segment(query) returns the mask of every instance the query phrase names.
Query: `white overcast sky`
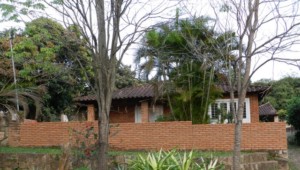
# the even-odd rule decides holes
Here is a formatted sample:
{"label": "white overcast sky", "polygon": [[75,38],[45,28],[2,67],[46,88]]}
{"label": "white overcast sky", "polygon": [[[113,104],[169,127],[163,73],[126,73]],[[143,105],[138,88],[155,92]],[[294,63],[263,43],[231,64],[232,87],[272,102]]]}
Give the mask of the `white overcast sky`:
{"label": "white overcast sky", "polygon": [[[285,64],[286,63],[275,62],[271,61],[262,67],[256,72],[252,78],[252,82],[254,82],[261,79],[272,79],[277,80],[285,76],[291,76],[300,77],[300,71],[297,67]],[[188,0],[188,2],[189,8],[193,8],[194,11],[192,15],[196,14],[197,16],[204,15],[208,15],[212,16],[213,14],[211,10],[209,10],[210,6],[208,2],[206,1],[192,0]],[[123,63],[127,65],[132,65],[132,69],[133,68],[135,67],[133,61],[136,46],[132,46],[134,47],[127,52],[128,56],[124,57]],[[7,29],[19,27],[23,27],[22,24],[17,24],[13,22],[7,22],[5,23],[0,23],[0,31]],[[300,58],[300,52],[294,52],[286,52],[279,54],[284,57],[287,56],[292,56],[296,58]],[[256,58],[253,62],[253,67],[257,61],[258,64],[259,63],[263,61]],[[265,28],[267,32],[273,29],[272,26]],[[294,49],[299,49],[300,51],[300,45],[294,47]],[[172,14],[174,11],[173,9]]]}

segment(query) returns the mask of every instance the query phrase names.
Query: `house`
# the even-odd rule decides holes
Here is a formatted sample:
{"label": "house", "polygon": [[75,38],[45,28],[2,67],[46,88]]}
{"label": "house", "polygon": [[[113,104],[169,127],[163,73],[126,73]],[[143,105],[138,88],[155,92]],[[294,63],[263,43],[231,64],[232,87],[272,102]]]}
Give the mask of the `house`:
{"label": "house", "polygon": [[259,106],[259,118],[261,122],[279,122],[279,120],[276,109],[268,102]]}
{"label": "house", "polygon": [[[162,85],[155,86],[150,84],[144,84],[144,85],[125,88],[117,90],[113,93],[112,100],[111,110],[110,115],[110,123],[126,123],[133,122],[137,123],[146,122],[154,122],[158,117],[162,115],[166,115],[170,114],[170,110],[165,100],[157,98],[155,97],[159,96],[158,92],[162,91]],[[243,123],[259,122],[259,107],[258,102],[262,97],[267,88],[262,86],[250,86],[247,90],[247,95],[245,101],[244,114]],[[208,113],[211,118],[211,120],[218,119],[217,109],[225,110],[227,113],[230,112],[230,102],[229,87],[226,85],[218,85],[223,91],[223,98],[215,101],[215,103],[211,104],[209,108]],[[85,105],[87,108],[87,121],[93,121],[97,119],[96,110],[97,106],[96,97],[92,95],[75,98],[75,101]],[[235,105],[237,107],[237,99],[234,99]]]}
{"label": "house", "polygon": [[[133,122],[137,123],[146,122],[154,122],[158,116],[165,115],[169,114],[171,112],[167,106],[166,101],[155,98],[160,95],[155,92],[161,91],[162,85],[155,86],[150,84],[145,84],[145,85],[130,87],[117,90],[113,93],[112,100],[110,116],[110,123],[126,123]],[[87,121],[94,121],[98,116],[94,114],[97,113],[96,107],[97,108],[96,95],[90,95],[88,96],[84,96],[75,98],[75,101],[85,105],[87,108]]]}

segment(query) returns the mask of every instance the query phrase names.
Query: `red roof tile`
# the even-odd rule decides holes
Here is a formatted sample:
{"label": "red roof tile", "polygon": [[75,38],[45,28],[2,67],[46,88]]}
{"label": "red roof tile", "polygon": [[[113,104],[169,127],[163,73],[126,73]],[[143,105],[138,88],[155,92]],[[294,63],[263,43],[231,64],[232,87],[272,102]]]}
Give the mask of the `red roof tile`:
{"label": "red roof tile", "polygon": [[[154,87],[152,84],[145,84],[143,85],[130,87],[116,90],[113,94],[112,98],[114,99],[118,99],[137,98],[151,98],[155,96]],[[90,95],[88,96],[84,96],[75,98],[74,100],[77,101],[92,101],[96,100],[96,96],[94,95]],[[161,86],[160,84],[160,86],[159,89]]]}
{"label": "red roof tile", "polygon": [[[112,99],[120,99],[139,98],[151,98],[155,97],[155,90],[154,88],[155,86],[151,84],[144,84],[144,85],[129,87],[121,89],[116,90],[113,94]],[[248,92],[258,92],[256,93],[262,92],[267,90],[268,88],[264,86],[250,86],[247,91]],[[94,101],[96,100],[96,96],[94,95],[90,95],[88,96],[84,96],[78,97],[73,100],[77,101]],[[223,91],[225,93],[229,93],[230,91],[230,89],[228,85],[218,85]],[[161,88],[163,84],[162,83],[158,85],[158,89],[162,89]]]}
{"label": "red roof tile", "polygon": [[260,106],[259,107],[259,115],[263,116],[272,115],[277,115],[275,108],[269,103],[266,103]]}

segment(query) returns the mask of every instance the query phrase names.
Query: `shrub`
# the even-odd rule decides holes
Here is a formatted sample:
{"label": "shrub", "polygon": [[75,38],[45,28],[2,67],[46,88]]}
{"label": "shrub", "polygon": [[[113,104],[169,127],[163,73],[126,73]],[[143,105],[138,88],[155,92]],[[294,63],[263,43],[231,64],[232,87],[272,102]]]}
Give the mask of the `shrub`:
{"label": "shrub", "polygon": [[296,144],[296,145],[300,146],[300,131],[298,131],[295,133],[295,136],[294,140]]}
{"label": "shrub", "polygon": [[80,127],[78,127],[75,129],[70,129],[70,142],[72,145],[72,158],[73,166],[75,167],[79,167],[94,166],[94,160],[96,160],[97,156],[98,146],[96,143],[96,141],[98,137],[97,133],[92,122],[85,122],[84,126]]}
{"label": "shrub", "polygon": [[300,98],[296,98],[292,99],[289,103],[287,113],[288,111],[287,123],[293,126],[296,130],[300,130]]}
{"label": "shrub", "polygon": [[280,121],[285,121],[287,116],[287,111],[288,110],[280,109],[277,113]]}
{"label": "shrub", "polygon": [[156,122],[162,122],[175,121],[175,118],[173,116],[169,115],[161,115],[157,117],[155,121]]}
{"label": "shrub", "polygon": [[287,113],[288,111],[287,123],[293,126],[297,131],[295,134],[295,138],[294,139],[296,144],[300,146],[300,98],[293,98],[289,103]]}

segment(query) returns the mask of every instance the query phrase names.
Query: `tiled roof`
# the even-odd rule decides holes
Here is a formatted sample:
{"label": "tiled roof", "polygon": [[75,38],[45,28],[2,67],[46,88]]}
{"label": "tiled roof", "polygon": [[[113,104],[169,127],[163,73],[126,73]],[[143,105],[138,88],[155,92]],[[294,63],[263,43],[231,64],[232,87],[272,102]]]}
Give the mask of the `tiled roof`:
{"label": "tiled roof", "polygon": [[[117,90],[113,93],[112,99],[119,99],[138,98],[150,98],[155,97],[155,92],[154,88],[155,86],[151,84],[145,84],[143,85],[130,87]],[[267,87],[263,86],[250,86],[247,91],[248,92],[256,92],[258,93],[267,90]],[[94,95],[90,95],[88,96],[84,96],[75,98],[74,100],[77,101],[94,101],[96,100],[96,96]],[[229,93],[230,91],[230,89],[228,85],[218,85],[223,91],[225,93]],[[160,83],[157,88],[160,89],[161,89],[162,85],[162,83]]]}
{"label": "tiled roof", "polygon": [[[136,98],[151,98],[155,96],[155,94],[154,85],[150,84],[145,84],[143,85],[130,87],[117,90],[113,93],[112,99],[119,99]],[[96,96],[94,95],[90,95],[88,96],[84,96],[75,98],[74,100],[77,101],[92,101],[96,100]],[[162,85],[159,85],[159,89],[161,86]]]}
{"label": "tiled roof", "polygon": [[269,103],[266,103],[260,106],[259,107],[259,115],[264,116],[273,115],[277,115],[275,108]]}
{"label": "tiled roof", "polygon": [[[267,91],[269,87],[265,86],[262,86],[250,85],[247,90],[248,93],[255,92],[262,92]],[[225,93],[229,93],[230,91],[230,86],[225,84],[222,84],[218,85],[223,91]]]}

